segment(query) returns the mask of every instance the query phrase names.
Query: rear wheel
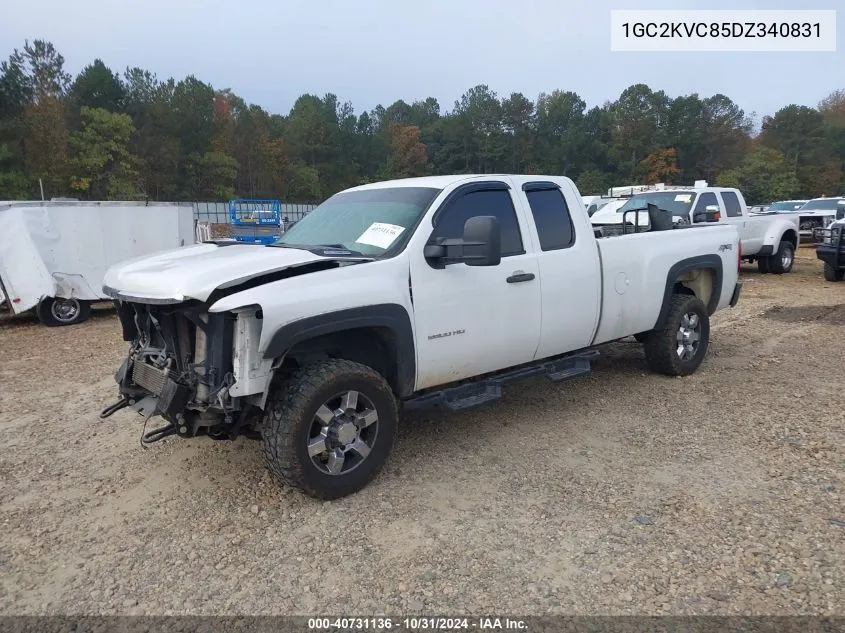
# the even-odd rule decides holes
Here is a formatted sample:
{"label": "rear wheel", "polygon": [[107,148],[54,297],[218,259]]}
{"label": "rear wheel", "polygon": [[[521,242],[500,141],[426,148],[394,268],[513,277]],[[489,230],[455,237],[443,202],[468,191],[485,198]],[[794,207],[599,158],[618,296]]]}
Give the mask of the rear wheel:
{"label": "rear wheel", "polygon": [[83,322],[90,316],[90,303],[85,301],[74,298],[59,298],[47,297],[40,302],[36,309],[36,313],[39,320],[42,324],[52,327],[71,325]]}
{"label": "rear wheel", "polygon": [[388,383],[380,374],[365,365],[345,360],[330,360],[303,367],[270,393],[265,409],[262,432],[262,447],[269,468],[283,483],[299,489],[310,496],[321,499],[334,499],[360,491],[379,473],[392,449],[397,431],[398,406]]}
{"label": "rear wheel", "polygon": [[644,345],[646,360],[651,370],[657,373],[674,376],[685,376],[695,372],[703,360],[709,345],[709,316],[703,303],[693,295],[683,294],[674,294],[671,299],[668,315],[662,328],[652,331]]}
{"label": "rear wheel", "polygon": [[845,269],[839,269],[835,267],[828,263],[824,263],[824,276],[825,280],[829,281],[834,282],[842,281],[845,276]]}
{"label": "rear wheel", "polygon": [[776,253],[769,258],[769,268],[771,273],[780,274],[789,273],[793,267],[794,261],[794,248],[792,243],[784,240],[780,242]]}

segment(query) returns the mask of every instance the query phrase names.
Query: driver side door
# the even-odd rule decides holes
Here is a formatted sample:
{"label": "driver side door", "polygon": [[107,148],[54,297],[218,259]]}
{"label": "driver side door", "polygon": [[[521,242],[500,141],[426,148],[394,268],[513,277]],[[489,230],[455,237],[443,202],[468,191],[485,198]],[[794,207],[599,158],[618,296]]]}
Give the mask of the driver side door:
{"label": "driver side door", "polygon": [[502,258],[497,266],[468,266],[464,263],[453,263],[439,269],[424,258],[422,246],[415,248],[411,255],[410,278],[417,343],[417,390],[439,385],[529,362],[534,358],[539,342],[541,326],[541,295],[537,254],[531,247],[528,220],[522,214],[522,205],[515,204],[510,186],[502,181],[483,181],[464,185],[454,190],[435,213],[426,243],[432,243],[437,237],[460,238],[467,218],[478,216],[496,216],[501,232]]}

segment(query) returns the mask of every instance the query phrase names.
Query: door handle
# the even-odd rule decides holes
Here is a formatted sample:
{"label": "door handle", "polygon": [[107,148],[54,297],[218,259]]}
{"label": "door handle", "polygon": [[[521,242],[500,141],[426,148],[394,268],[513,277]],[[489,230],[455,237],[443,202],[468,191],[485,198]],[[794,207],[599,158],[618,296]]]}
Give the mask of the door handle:
{"label": "door handle", "polygon": [[517,283],[530,281],[534,279],[535,275],[532,273],[515,273],[506,279],[507,283]]}

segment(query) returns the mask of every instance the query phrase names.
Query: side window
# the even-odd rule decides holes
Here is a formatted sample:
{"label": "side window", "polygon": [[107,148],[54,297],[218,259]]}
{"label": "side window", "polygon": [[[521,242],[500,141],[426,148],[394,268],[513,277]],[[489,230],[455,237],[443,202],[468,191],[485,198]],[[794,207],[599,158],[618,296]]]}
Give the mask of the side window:
{"label": "side window", "polygon": [[524,253],[523,244],[516,214],[509,192],[505,190],[482,190],[468,193],[448,204],[432,233],[430,240],[440,237],[449,238],[462,238],[465,223],[470,217],[491,215],[498,218],[501,231],[502,257],[516,255]]}
{"label": "side window", "polygon": [[705,212],[707,206],[714,205],[718,206],[718,201],[714,192],[705,192],[699,196],[693,213],[701,213]]}
{"label": "side window", "polygon": [[742,210],[737,196],[734,192],[726,191],[722,191],[721,195],[725,205],[726,213],[728,217],[742,217]]}
{"label": "side window", "polygon": [[535,221],[542,251],[556,250],[571,247],[574,243],[575,235],[569,210],[562,192],[556,188],[550,189],[527,190],[526,195]]}

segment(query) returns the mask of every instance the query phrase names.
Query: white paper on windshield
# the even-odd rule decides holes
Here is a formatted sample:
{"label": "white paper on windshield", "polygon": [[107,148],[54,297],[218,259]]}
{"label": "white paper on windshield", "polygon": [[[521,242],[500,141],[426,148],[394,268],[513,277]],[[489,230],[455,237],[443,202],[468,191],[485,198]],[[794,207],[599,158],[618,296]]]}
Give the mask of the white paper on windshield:
{"label": "white paper on windshield", "polygon": [[679,194],[675,196],[675,201],[678,201],[687,203],[691,201],[691,194]]}
{"label": "white paper on windshield", "polygon": [[358,238],[354,242],[374,246],[379,248],[386,249],[392,244],[405,229],[404,227],[387,223],[375,222]]}

